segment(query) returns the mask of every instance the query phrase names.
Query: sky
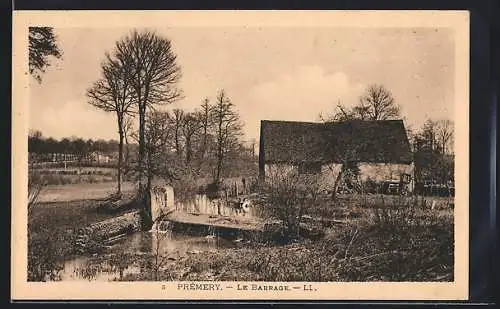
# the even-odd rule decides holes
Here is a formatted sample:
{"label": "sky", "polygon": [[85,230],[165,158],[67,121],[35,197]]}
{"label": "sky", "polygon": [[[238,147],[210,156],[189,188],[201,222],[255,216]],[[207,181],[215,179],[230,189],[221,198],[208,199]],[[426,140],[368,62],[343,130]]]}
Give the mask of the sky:
{"label": "sky", "polygon": [[[184,99],[168,107],[193,110],[207,97],[213,100],[220,89],[224,89],[238,110],[244,123],[245,140],[258,139],[261,120],[319,121],[318,114],[332,112],[339,101],[348,107],[357,104],[364,90],[371,84],[381,84],[391,91],[408,127],[418,129],[427,118],[438,119],[454,119],[454,33],[449,28],[349,28],[327,27],[322,28],[234,27],[220,28],[157,28],[155,33],[170,39],[182,71],[182,78],[178,86],[184,91]],[[112,50],[116,41],[128,34],[132,29],[118,28],[101,29],[83,28],[55,28],[58,43],[63,52],[63,58],[54,62],[44,75],[41,85],[30,79],[30,129],[40,130],[44,136],[58,138],[73,136],[96,139],[117,139],[117,127],[114,114],[99,110],[89,105],[85,96],[86,89],[100,77],[100,65],[106,52]]]}

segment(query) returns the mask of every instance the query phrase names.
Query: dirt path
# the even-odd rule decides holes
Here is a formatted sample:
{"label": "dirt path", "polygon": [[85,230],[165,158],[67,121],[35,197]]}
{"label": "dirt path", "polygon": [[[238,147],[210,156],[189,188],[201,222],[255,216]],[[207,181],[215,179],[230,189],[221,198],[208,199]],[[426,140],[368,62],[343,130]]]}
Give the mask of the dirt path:
{"label": "dirt path", "polygon": [[[86,183],[78,184],[56,185],[49,185],[43,188],[40,194],[38,201],[43,203],[50,202],[62,202],[82,200],[102,199],[116,191],[117,182],[104,182],[102,183]],[[126,193],[134,191],[134,184],[129,182],[122,183],[122,191]]]}

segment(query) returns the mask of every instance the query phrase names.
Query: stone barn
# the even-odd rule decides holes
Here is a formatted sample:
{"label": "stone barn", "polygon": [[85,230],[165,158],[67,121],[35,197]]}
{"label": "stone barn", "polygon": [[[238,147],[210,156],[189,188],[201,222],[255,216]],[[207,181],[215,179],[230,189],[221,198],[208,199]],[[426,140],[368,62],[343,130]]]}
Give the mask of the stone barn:
{"label": "stone barn", "polygon": [[393,120],[373,121],[355,120],[333,123],[321,123],[261,120],[259,155],[259,181],[264,181],[277,170],[291,172],[310,177],[316,177],[325,190],[331,190],[340,171],[343,163],[354,164],[358,169],[358,179],[363,182],[370,180],[374,183],[395,182],[405,179],[407,190],[413,191],[414,165],[411,149],[404,125],[402,120]]}

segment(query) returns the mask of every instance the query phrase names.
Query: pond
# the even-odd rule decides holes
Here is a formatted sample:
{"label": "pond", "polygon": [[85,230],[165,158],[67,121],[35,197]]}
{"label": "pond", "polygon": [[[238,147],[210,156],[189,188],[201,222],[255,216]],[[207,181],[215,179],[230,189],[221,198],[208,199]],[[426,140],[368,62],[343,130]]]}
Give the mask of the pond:
{"label": "pond", "polygon": [[232,248],[236,246],[237,242],[224,239],[216,236],[210,235],[203,237],[197,237],[181,235],[176,235],[170,232],[138,232],[124,238],[108,248],[107,252],[103,254],[91,256],[78,256],[65,262],[64,267],[60,275],[60,279],[64,281],[111,281],[118,280],[129,274],[139,274],[147,271],[144,266],[130,258],[124,258],[127,256],[137,257],[143,255],[166,257],[174,260],[182,256],[193,254],[198,254],[209,251],[214,251],[220,248]]}
{"label": "pond", "polygon": [[[220,237],[214,232],[210,232],[203,236],[190,236],[172,232],[168,221],[159,221],[158,227],[154,226],[150,232],[139,232],[126,236],[106,249],[105,253],[89,256],[77,256],[65,262],[59,278],[64,281],[111,281],[118,280],[128,275],[136,275],[147,271],[144,266],[129,258],[120,258],[120,256],[161,255],[174,260],[181,256],[217,250],[221,248],[231,248],[241,243],[241,239],[230,240]],[[251,218],[257,215],[254,207],[238,207],[236,202],[229,203],[219,200],[212,200],[203,195],[197,195],[188,202],[176,203],[176,210],[189,213]]]}

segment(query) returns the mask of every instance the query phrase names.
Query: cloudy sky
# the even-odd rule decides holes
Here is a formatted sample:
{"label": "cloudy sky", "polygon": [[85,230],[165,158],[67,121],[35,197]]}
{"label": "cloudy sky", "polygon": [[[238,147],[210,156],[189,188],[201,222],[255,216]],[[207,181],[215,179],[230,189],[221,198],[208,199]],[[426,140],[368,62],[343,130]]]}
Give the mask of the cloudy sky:
{"label": "cloudy sky", "polygon": [[[445,28],[302,28],[249,28],[245,27],[207,28],[156,28],[158,34],[170,38],[184,74],[179,85],[186,98],[172,106],[191,110],[198,106],[205,97],[214,98],[219,89],[224,89],[238,109],[245,124],[246,139],[258,138],[260,119],[278,120],[317,121],[319,113],[332,111],[338,101],[349,106],[356,104],[364,89],[371,83],[382,84],[389,89],[402,109],[407,125],[418,128],[428,116],[434,119],[453,119],[454,93],[454,33]],[[117,130],[113,115],[96,109],[86,103],[85,91],[99,76],[100,64],[106,51],[111,51],[115,41],[127,34],[131,29],[55,28],[64,57],[49,68],[40,85],[34,80],[30,80],[30,128],[42,131],[43,135],[58,138],[74,136],[97,139],[117,139]]]}

